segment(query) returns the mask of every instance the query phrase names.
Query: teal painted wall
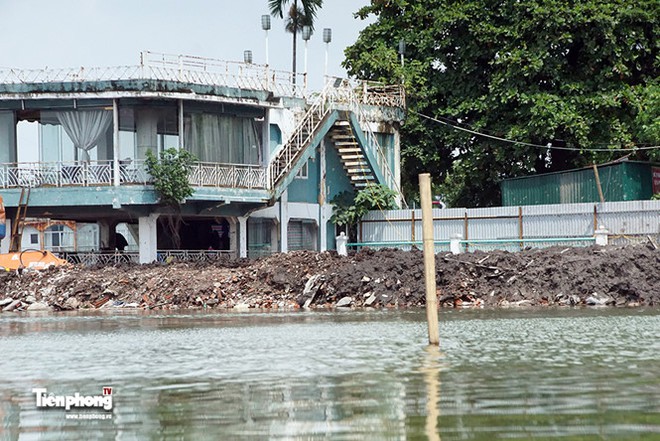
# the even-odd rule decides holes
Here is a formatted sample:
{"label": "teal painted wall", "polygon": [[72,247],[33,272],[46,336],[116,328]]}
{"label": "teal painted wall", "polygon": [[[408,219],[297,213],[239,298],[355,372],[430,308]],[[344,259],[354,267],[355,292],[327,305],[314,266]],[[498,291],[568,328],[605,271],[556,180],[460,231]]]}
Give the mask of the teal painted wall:
{"label": "teal painted wall", "polygon": [[288,188],[288,198],[289,202],[318,203],[319,187],[319,170],[320,158],[318,150],[317,150],[312,158],[307,162],[308,168],[308,175],[307,179],[294,178]]}
{"label": "teal painted wall", "polygon": [[270,124],[270,152],[271,156],[273,152],[274,152],[278,145],[282,143],[282,134],[280,129],[277,124]]}
{"label": "teal painted wall", "polygon": [[329,250],[336,249],[336,244],[335,225],[332,223],[328,221],[327,224],[327,249]]}
{"label": "teal painted wall", "polygon": [[336,149],[331,143],[328,143],[326,149],[326,183],[328,191],[327,200],[329,203],[335,196],[344,191],[353,192],[353,188],[349,179],[344,169]]}
{"label": "teal painted wall", "polygon": [[[326,150],[326,183],[328,191],[327,200],[328,204],[336,195],[344,191],[354,192],[352,185],[344,169],[336,149],[332,144],[328,143]],[[327,249],[336,249],[336,236],[334,223],[327,222]]]}
{"label": "teal painted wall", "polygon": [[376,133],[376,138],[383,151],[389,165],[392,170],[394,169],[394,135],[387,133]]}

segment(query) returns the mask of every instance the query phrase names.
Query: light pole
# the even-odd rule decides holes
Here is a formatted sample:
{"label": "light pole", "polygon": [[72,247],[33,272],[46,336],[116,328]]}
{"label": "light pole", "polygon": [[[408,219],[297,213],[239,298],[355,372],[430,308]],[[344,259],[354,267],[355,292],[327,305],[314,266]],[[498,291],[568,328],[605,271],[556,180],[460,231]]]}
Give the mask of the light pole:
{"label": "light pole", "polygon": [[302,38],[305,42],[304,53],[304,91],[306,94],[308,82],[308,42],[311,37],[312,33],[312,28],[308,25],[304,25],[302,31]]}
{"label": "light pole", "polygon": [[406,44],[404,39],[402,38],[401,38],[398,45],[398,52],[400,56],[401,65],[402,71],[401,75],[402,75],[401,83],[404,84],[405,79],[404,76],[404,56],[406,48]]}
{"label": "light pole", "polygon": [[324,28],[323,33],[323,40],[325,44],[326,42],[325,59],[324,78],[324,82],[327,82],[328,60],[328,54],[329,44],[332,40],[332,30],[329,28]]}
{"label": "light pole", "polygon": [[262,28],[265,32],[266,52],[266,64],[268,67],[269,63],[269,51],[268,36],[268,32],[271,28],[271,19],[270,15],[261,15],[261,24]]}
{"label": "light pole", "polygon": [[251,64],[253,60],[252,55],[252,51],[250,50],[245,50],[244,53],[244,62],[247,64]]}

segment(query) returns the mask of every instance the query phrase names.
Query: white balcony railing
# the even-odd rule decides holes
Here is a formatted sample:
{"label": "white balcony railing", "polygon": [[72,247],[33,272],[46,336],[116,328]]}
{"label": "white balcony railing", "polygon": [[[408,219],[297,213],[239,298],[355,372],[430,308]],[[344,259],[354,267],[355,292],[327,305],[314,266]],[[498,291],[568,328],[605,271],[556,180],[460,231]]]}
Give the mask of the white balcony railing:
{"label": "white balcony railing", "polygon": [[[100,161],[91,161],[8,163],[0,164],[0,188],[41,187],[64,187],[75,186],[82,187],[114,185],[115,168],[114,160],[102,160]],[[266,169],[260,166],[239,164],[195,163],[189,177],[189,181],[193,187],[197,186],[227,188],[260,189],[266,189]],[[119,185],[146,185],[150,183],[151,179],[142,160],[118,161]]]}

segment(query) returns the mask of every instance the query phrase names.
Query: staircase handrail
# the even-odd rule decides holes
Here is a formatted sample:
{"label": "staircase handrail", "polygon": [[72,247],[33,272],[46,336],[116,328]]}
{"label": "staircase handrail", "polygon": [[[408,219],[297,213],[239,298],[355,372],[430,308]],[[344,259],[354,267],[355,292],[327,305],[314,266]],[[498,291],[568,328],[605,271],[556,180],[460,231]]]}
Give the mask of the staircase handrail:
{"label": "staircase handrail", "polygon": [[[305,146],[313,136],[316,129],[326,115],[331,110],[327,103],[327,99],[329,84],[326,85],[322,92],[317,96],[315,100],[297,124],[288,140],[279,147],[274,153],[268,167],[268,177],[269,189],[274,189],[276,183],[286,172],[296,160],[301,149],[301,146]],[[287,160],[283,167],[279,164],[282,156]],[[314,116],[319,117],[314,125]],[[307,129],[306,134],[304,129]]]}

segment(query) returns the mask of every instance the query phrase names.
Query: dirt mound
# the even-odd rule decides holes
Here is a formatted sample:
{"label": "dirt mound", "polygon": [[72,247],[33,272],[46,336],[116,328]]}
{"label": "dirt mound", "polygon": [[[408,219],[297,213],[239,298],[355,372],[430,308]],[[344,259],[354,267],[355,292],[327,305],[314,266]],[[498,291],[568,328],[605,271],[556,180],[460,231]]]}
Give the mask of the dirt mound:
{"label": "dirt mound", "polygon": [[[176,262],[165,265],[128,265],[88,268],[81,266],[61,267],[39,272],[0,273],[0,308],[8,310],[38,309],[34,304],[63,310],[85,308],[136,307],[156,309],[167,308],[279,308],[351,306],[393,307],[420,306],[425,302],[423,252],[386,249],[377,251],[366,249],[345,258],[333,252],[318,253],[301,251],[274,255],[254,261]],[[551,248],[526,250],[514,253],[502,251],[468,253],[459,255],[441,253],[436,256],[436,277],[440,305],[446,306],[629,305],[654,305],[660,303],[660,251],[641,245],[625,247]]]}

